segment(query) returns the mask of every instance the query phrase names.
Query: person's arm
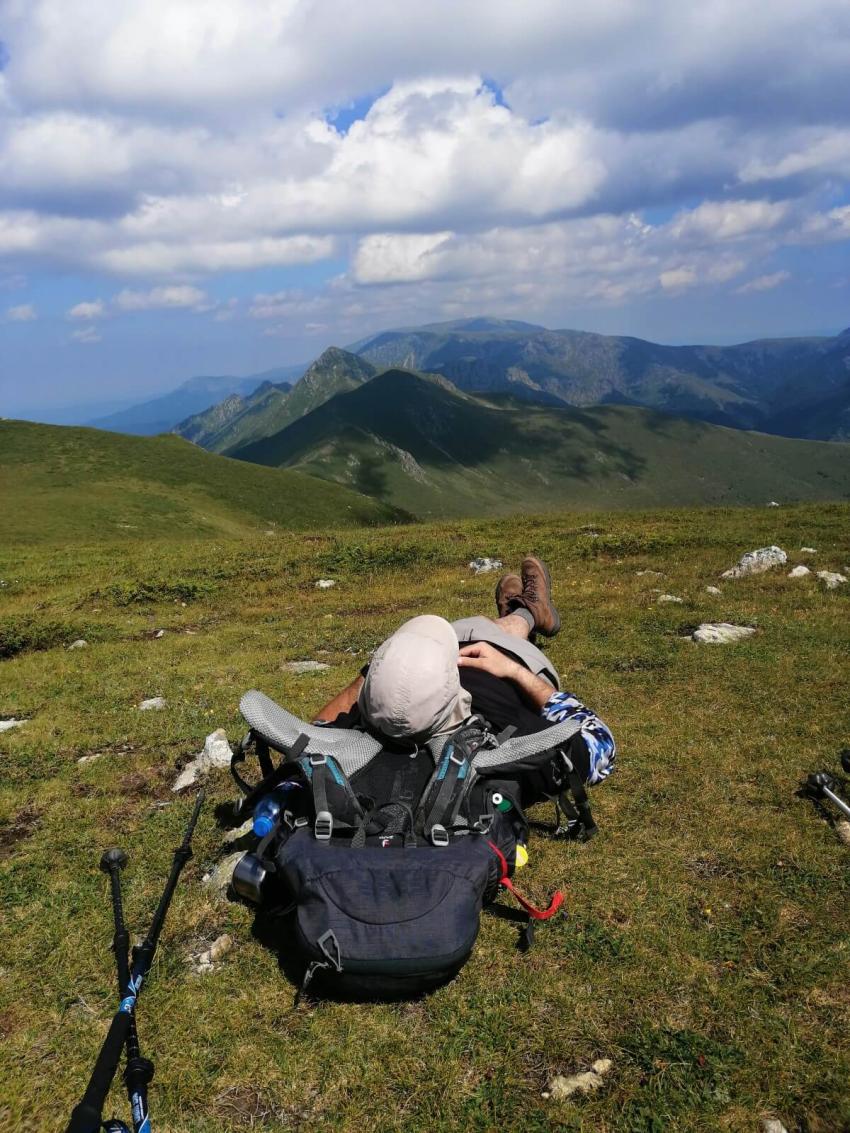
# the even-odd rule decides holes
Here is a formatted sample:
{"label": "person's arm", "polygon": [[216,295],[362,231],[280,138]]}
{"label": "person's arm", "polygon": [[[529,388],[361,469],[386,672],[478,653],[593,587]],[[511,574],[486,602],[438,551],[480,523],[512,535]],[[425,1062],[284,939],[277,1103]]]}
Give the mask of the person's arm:
{"label": "person's arm", "polygon": [[477,642],[465,646],[460,650],[458,661],[460,667],[478,668],[500,678],[508,680],[515,685],[523,696],[533,708],[540,711],[555,691],[548,681],[536,675],[519,662],[509,657],[487,642]]}
{"label": "person's arm", "polygon": [[461,649],[458,661],[459,666],[476,667],[516,684],[522,694],[540,713],[543,718],[554,724],[572,719],[581,725],[581,735],[587,749],[588,757],[587,782],[592,785],[602,782],[613,770],[616,753],[616,746],[612,733],[600,718],[572,694],[555,690],[549,683],[487,643],[470,644]]}
{"label": "person's arm", "polygon": [[356,703],[364,683],[364,678],[361,673],[344,689],[328,702],[314,717],[313,723],[332,723],[341,715],[350,712]]}

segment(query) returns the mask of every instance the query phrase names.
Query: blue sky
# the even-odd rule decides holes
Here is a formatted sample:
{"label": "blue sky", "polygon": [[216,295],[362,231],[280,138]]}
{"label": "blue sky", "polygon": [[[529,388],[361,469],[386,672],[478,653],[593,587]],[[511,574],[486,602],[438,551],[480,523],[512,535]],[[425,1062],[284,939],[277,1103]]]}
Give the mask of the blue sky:
{"label": "blue sky", "polygon": [[303,360],[386,327],[483,314],[674,342],[732,342],[762,336],[835,333],[850,323],[850,10],[845,0],[680,3],[601,0],[592,6],[552,0],[435,0],[420,11],[388,1],[222,0],[206,6],[185,0],[6,0],[0,59],[0,415],[47,416],[60,405],[121,403],[162,393],[193,374],[244,374]]}

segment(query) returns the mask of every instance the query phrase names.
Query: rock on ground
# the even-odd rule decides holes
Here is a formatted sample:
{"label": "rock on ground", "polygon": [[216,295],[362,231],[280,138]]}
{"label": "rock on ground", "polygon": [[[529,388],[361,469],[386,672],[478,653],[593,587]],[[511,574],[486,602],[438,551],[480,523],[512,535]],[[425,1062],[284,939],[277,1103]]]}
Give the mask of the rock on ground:
{"label": "rock on ground", "polygon": [[731,643],[751,636],[756,632],[754,627],[738,626],[728,623],[703,623],[693,632],[692,637],[694,641],[704,643]]}
{"label": "rock on ground", "polygon": [[658,596],[657,601],[659,603],[675,603],[679,604],[683,603],[683,598],[669,594],[663,593]]}
{"label": "rock on ground", "polygon": [[707,593],[714,596],[719,596],[722,594],[722,590],[715,586],[710,585],[705,588]]}
{"label": "rock on ground", "polygon": [[761,1133],[788,1133],[788,1131],[780,1120],[771,1118],[763,1118],[760,1123],[760,1127]]}
{"label": "rock on ground", "polygon": [[167,703],[164,697],[160,696],[143,700],[138,706],[139,711],[160,710],[166,709]]}
{"label": "rock on ground", "polygon": [[76,650],[85,648],[88,646],[88,642],[84,639],[80,638],[72,642],[68,647],[69,650]]}
{"label": "rock on ground", "polygon": [[328,589],[333,587],[337,584],[335,579],[318,579],[315,583],[315,588],[322,589]]}
{"label": "rock on ground", "polygon": [[200,776],[207,774],[212,767],[230,767],[232,752],[224,729],[218,729],[206,737],[204,749],[188,764],[183,769],[172,787],[172,791],[178,791],[195,783]]}
{"label": "rock on ground", "polygon": [[787,555],[782,549],[774,545],[768,547],[760,548],[744,554],[735,566],[722,573],[721,577],[731,579],[745,577],[765,572],[775,566],[785,564],[787,560]]}
{"label": "rock on ground", "polygon": [[98,752],[78,757],[77,764],[83,766],[87,764],[98,760],[103,757],[104,752]]}
{"label": "rock on ground", "polygon": [[503,564],[501,560],[485,557],[480,557],[473,560],[468,564],[469,569],[473,570],[475,574],[487,573],[503,569]]}
{"label": "rock on ground", "polygon": [[594,1061],[591,1070],[571,1076],[558,1075],[551,1081],[547,1092],[542,1095],[559,1101],[570,1097],[575,1093],[589,1093],[600,1088],[604,1083],[604,1078],[610,1071],[613,1065],[612,1060],[605,1058]]}
{"label": "rock on ground", "polygon": [[803,577],[812,573],[809,568],[802,564],[797,566],[787,573],[789,578],[796,578]]}
{"label": "rock on ground", "polygon": [[198,955],[194,970],[198,974],[205,974],[213,971],[216,963],[226,955],[233,947],[234,942],[231,936],[225,933],[221,935],[210,945],[209,949],[203,951]]}
{"label": "rock on ground", "polygon": [[649,576],[656,577],[664,577],[663,572],[652,570],[646,569],[648,570],[639,570],[635,572],[636,576],[639,577]]}
{"label": "rock on ground", "polygon": [[0,733],[14,728],[19,727],[28,722],[26,719],[17,719],[13,717],[5,720],[0,720]]}
{"label": "rock on ground", "polygon": [[774,500],[768,502],[766,506],[771,507],[778,507],[780,506],[779,502],[778,502]]}
{"label": "rock on ground", "polygon": [[834,589],[843,584],[847,584],[847,578],[842,574],[836,572],[824,571],[817,571],[817,578],[824,582],[827,589]]}
{"label": "rock on ground", "polygon": [[837,837],[842,844],[846,846],[850,846],[850,821],[843,819],[837,822],[835,828]]}
{"label": "rock on ground", "polygon": [[327,663],[310,660],[302,660],[283,663],[282,668],[286,671],[298,674],[313,672],[321,672],[329,669],[330,667]]}
{"label": "rock on ground", "polygon": [[233,873],[237,863],[244,855],[244,851],[240,850],[225,856],[203,879],[203,883],[214,892],[225,895],[232,879]]}
{"label": "rock on ground", "polygon": [[810,554],[816,554],[817,550],[812,547],[807,547],[805,546],[800,548],[800,552]]}

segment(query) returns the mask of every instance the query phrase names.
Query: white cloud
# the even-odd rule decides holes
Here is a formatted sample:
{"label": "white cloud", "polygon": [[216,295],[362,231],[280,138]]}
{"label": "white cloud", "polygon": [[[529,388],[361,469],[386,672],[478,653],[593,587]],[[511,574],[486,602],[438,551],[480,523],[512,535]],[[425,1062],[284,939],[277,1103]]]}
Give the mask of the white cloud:
{"label": "white cloud", "polygon": [[141,310],[185,308],[197,311],[208,310],[210,305],[205,292],[190,285],[159,286],[146,291],[126,289],[121,291],[113,300],[113,305],[120,311],[137,311]]}
{"label": "white cloud", "polygon": [[94,344],[101,341],[101,335],[94,326],[90,325],[70,333],[71,340],[83,344]]}
{"label": "white cloud", "polygon": [[791,273],[785,270],[781,270],[776,272],[759,276],[747,282],[736,289],[736,293],[743,294],[770,290],[782,284],[791,278]]}
{"label": "white cloud", "polygon": [[105,315],[106,310],[104,302],[101,298],[93,301],[84,301],[77,304],[68,310],[67,317],[76,320],[93,320],[101,318]]}
{"label": "white cloud", "polygon": [[37,314],[35,306],[31,304],[22,304],[7,308],[5,315],[5,321],[10,322],[26,322],[36,320]]}

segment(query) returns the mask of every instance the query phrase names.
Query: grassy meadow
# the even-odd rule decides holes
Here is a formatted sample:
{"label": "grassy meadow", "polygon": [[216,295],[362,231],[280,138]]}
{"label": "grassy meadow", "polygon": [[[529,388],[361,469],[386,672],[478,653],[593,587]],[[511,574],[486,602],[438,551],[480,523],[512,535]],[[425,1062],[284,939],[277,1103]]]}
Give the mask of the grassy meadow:
{"label": "grassy meadow", "polygon": [[[850,562],[850,505],[814,504],[786,508],[563,515],[305,533],[278,530],[274,537],[143,540],[128,530],[91,543],[15,543],[12,531],[0,547],[0,718],[26,718],[24,726],[0,734],[0,1126],[5,1133],[61,1131],[83,1087],[116,1004],[107,880],[97,867],[102,849],[117,843],[131,855],[124,879],[127,924],[139,934],[148,925],[193,799],[170,791],[178,769],[216,727],[240,737],[239,695],[256,686],[306,717],[355,674],[375,646],[401,621],[421,611],[456,617],[492,610],[495,575],[473,576],[466,563],[480,554],[514,565],[531,548],[551,563],[564,629],[548,647],[564,681],[607,719],[619,742],[619,769],[592,799],[601,834],[588,845],[567,845],[537,834],[519,886],[540,902],[563,886],[568,914],[540,927],[532,951],[518,952],[516,923],[485,913],[474,957],[452,984],[419,1001],[397,1004],[292,1003],[295,989],[247,905],[214,896],[201,879],[226,851],[214,811],[236,791],[226,770],[211,774],[208,799],[138,1012],[142,1048],[157,1063],[151,1098],[153,1128],[168,1133],[222,1133],[241,1130],[616,1131],[755,1130],[763,1116],[775,1116],[796,1133],[833,1133],[850,1128],[850,1006],[847,883],[850,851],[796,789],[805,772],[837,766],[837,752],[850,744],[847,679],[850,656],[850,585],[829,592],[813,577],[788,579],[791,564],[844,571]],[[614,1062],[601,1090],[560,1102],[542,1096],[553,1076],[587,1070],[600,1057]],[[737,582],[717,579],[745,551],[771,543],[789,552],[789,567]],[[685,635],[705,619],[755,625],[759,633],[735,646],[698,646]],[[236,943],[211,973],[194,975],[191,959],[226,931]],[[293,675],[281,666],[305,658],[328,663],[326,672]],[[165,711],[139,712],[140,700],[165,696]],[[118,1082],[110,1109],[127,1119],[126,1099]],[[682,604],[657,604],[655,588],[683,598]],[[319,577],[338,580],[331,590],[315,589]]]}

